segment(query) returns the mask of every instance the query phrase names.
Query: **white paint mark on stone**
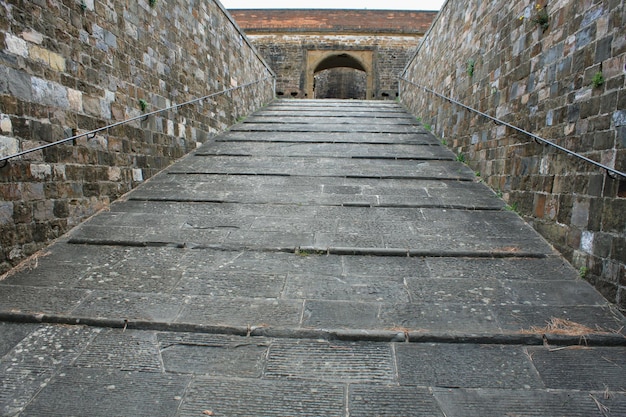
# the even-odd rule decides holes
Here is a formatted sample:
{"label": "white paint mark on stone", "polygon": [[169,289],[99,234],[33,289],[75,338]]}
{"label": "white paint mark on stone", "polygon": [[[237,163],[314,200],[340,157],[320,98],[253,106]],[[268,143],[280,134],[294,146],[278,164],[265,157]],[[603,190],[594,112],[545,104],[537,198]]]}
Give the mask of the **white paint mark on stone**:
{"label": "white paint mark on stone", "polygon": [[133,181],[138,182],[142,182],[143,180],[143,176],[142,169],[136,168],[138,169],[132,169]]}
{"label": "white paint mark on stone", "polygon": [[594,233],[589,231],[583,231],[582,233],[580,246],[581,244],[581,250],[589,254],[592,254],[593,250],[593,245]]}

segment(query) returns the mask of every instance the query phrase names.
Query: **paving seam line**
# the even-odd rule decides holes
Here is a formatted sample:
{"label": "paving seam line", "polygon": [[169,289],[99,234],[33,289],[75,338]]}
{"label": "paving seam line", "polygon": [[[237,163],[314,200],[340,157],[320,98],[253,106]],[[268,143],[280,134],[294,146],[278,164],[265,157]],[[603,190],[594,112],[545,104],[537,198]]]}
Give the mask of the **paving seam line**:
{"label": "paving seam line", "polygon": [[534,259],[544,259],[549,257],[547,253],[516,251],[454,251],[420,250],[401,248],[344,247],[301,246],[297,247],[258,247],[239,245],[202,244],[191,242],[165,242],[114,240],[82,238],[70,238],[66,243],[100,246],[145,247],[166,247],[205,250],[230,251],[249,251],[269,253],[283,253],[329,255],[376,256],[403,257],[428,258],[482,258],[496,259],[511,258]]}
{"label": "paving seam line", "polygon": [[582,336],[578,335],[545,334],[535,333],[463,334],[401,330],[336,329],[310,328],[274,328],[266,326],[244,326],[157,322],[152,321],[80,317],[49,314],[14,312],[0,312],[0,322],[55,324],[151,331],[214,334],[248,337],[261,337],[281,339],[305,339],[389,343],[427,343],[505,345],[537,345],[603,347],[626,347],[626,336],[616,333],[590,334]]}

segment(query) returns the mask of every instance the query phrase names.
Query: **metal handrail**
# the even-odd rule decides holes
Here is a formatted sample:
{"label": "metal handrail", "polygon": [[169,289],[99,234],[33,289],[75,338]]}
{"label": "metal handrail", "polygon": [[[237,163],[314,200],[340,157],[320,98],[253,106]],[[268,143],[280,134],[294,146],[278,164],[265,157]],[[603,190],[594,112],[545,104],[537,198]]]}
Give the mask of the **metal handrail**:
{"label": "metal handrail", "polygon": [[118,126],[149,117],[149,116],[176,109],[208,99],[223,94],[274,78],[275,78],[273,74],[262,79],[256,80],[251,82],[227,89],[185,102],[157,110],[146,113],[96,129],[79,134],[53,142],[6,156],[0,157],[0,169],[7,165],[9,159],[15,158],[21,156],[61,144],[86,136],[90,139],[94,137],[98,133]]}
{"label": "metal handrail", "polygon": [[561,146],[556,144],[553,142],[499,119],[466,105],[456,100],[436,92],[428,88],[413,82],[403,77],[399,77],[399,80],[404,81],[452,103],[462,107],[479,115],[491,120],[497,124],[506,126],[516,131],[531,137],[538,143],[548,145],[557,149],[567,154],[578,158],[602,169],[606,170],[608,176],[614,179],[621,181],[620,176],[626,181],[626,173],[619,171],[593,160]]}

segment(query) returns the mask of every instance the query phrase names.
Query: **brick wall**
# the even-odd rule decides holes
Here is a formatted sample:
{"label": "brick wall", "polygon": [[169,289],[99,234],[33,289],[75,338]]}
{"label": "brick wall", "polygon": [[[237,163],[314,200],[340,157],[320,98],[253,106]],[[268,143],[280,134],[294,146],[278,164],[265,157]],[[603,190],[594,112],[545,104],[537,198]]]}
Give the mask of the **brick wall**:
{"label": "brick wall", "polygon": [[240,26],[248,33],[265,31],[274,32],[281,30],[296,31],[300,33],[308,31],[318,32],[323,31],[335,33],[344,32],[357,32],[362,33],[368,31],[375,33],[406,33],[424,34],[428,29],[437,13],[435,11],[366,10],[343,9],[233,9],[229,11]]}
{"label": "brick wall", "polygon": [[[219,3],[211,1],[158,0],[153,3],[146,0],[36,0],[30,1],[0,0],[0,155],[8,155],[169,106],[268,76],[271,72]],[[272,80],[268,80],[203,102],[157,115],[71,142],[14,159],[0,171],[0,274],[5,271],[139,183],[145,180],[235,121],[273,98]]]}
{"label": "brick wall", "polygon": [[415,51],[422,35],[403,36],[399,35],[388,36],[383,34],[368,34],[354,35],[348,34],[280,33],[275,34],[267,33],[248,33],[249,37],[272,68],[277,73],[276,89],[278,96],[305,98],[311,98],[312,94],[305,87],[305,73],[307,69],[306,55],[309,50],[321,51],[328,50],[347,51],[373,51],[374,69],[374,83],[372,95],[367,99],[394,99],[397,94],[398,77],[407,61]]}
{"label": "brick wall", "polygon": [[[448,0],[407,69],[406,77],[413,82],[423,85],[620,171],[626,171],[626,15],[625,0],[587,0],[521,1]],[[435,133],[457,152],[461,153],[486,183],[499,192],[588,279],[611,301],[626,310],[626,183],[609,178],[602,170],[542,145],[501,125],[497,125],[403,82],[401,86],[402,102],[433,128]]]}

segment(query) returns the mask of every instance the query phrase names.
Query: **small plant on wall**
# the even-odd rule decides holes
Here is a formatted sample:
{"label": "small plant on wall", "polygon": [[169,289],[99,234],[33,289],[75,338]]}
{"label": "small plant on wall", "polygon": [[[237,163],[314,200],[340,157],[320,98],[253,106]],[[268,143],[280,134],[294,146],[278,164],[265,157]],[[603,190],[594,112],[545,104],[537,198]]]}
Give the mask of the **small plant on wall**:
{"label": "small plant on wall", "polygon": [[467,61],[466,70],[466,71],[469,77],[471,77],[474,75],[475,65],[476,63],[474,59],[470,59]]}
{"label": "small plant on wall", "polygon": [[545,31],[549,26],[549,17],[547,7],[546,5],[537,4],[535,8],[536,14],[531,20],[536,25],[541,27]]}
{"label": "small plant on wall", "polygon": [[150,7],[155,7],[157,3],[158,0],[149,0],[149,3]]}
{"label": "small plant on wall", "polygon": [[592,79],[592,84],[594,88],[598,88],[605,84],[605,80],[602,71],[599,71],[595,73]]}

